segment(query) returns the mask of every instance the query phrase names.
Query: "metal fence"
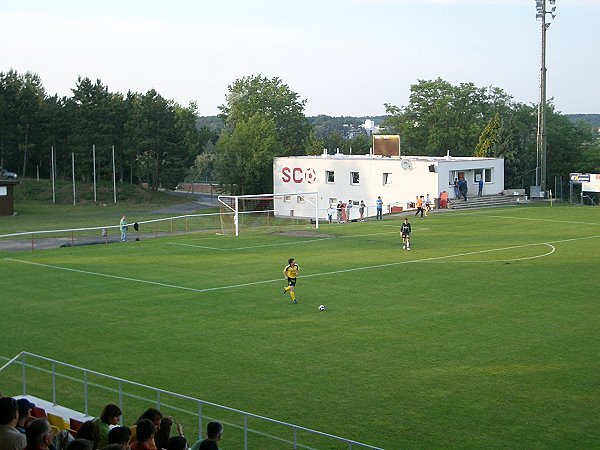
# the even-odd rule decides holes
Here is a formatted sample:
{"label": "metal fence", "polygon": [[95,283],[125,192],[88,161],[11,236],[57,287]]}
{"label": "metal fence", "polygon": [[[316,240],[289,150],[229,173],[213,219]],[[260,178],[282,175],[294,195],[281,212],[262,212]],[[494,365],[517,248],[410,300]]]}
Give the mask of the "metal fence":
{"label": "metal fence", "polygon": [[[136,419],[128,415],[130,411],[142,411],[152,406],[158,408],[166,416],[172,416],[188,430],[195,430],[196,437],[201,438],[205,423],[211,420],[219,420],[225,425],[224,446],[237,449],[280,449],[284,448],[301,449],[382,449],[378,447],[236,409],[97,372],[27,352],[21,352],[0,368],[0,384],[5,394],[33,396],[90,416],[98,415],[106,403],[116,403],[124,413],[121,419],[123,424],[132,424]],[[187,432],[188,437],[194,434]]]}

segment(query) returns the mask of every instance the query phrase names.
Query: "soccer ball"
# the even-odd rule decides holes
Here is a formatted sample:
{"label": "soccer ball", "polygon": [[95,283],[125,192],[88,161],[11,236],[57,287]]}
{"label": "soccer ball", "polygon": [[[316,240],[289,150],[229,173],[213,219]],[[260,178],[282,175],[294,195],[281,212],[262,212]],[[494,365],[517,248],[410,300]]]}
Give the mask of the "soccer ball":
{"label": "soccer ball", "polygon": [[326,307],[323,305],[319,305],[318,309],[320,310],[318,311],[325,311]]}

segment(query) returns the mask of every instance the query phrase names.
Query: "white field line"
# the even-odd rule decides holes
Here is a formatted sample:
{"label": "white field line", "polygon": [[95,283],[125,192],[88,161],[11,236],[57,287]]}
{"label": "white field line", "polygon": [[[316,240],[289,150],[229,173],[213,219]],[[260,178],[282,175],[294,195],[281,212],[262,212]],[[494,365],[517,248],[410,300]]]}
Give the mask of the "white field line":
{"label": "white field line", "polygon": [[532,221],[546,222],[555,223],[567,224],[586,225],[591,225],[596,226],[600,225],[600,223],[592,222],[585,222],[564,220],[546,219],[535,218],[519,217],[507,216],[497,215],[479,214],[471,213],[470,216],[485,217],[505,219],[513,220]]}
{"label": "white field line", "polygon": [[[499,260],[501,259],[485,260],[463,260],[461,259],[460,263],[489,263],[508,262],[512,262],[521,261],[540,258],[544,257],[549,256],[554,253],[556,249],[553,245],[546,243],[539,245],[544,245],[549,246],[551,250],[543,254],[526,257],[509,259],[505,259]],[[435,263],[443,261],[429,261]]]}
{"label": "white field line", "polygon": [[[303,275],[302,278],[307,278],[324,276],[395,266],[414,263],[430,262],[466,256],[528,247],[591,239],[600,238],[600,235],[566,239],[547,242],[543,242],[527,244],[484,250],[475,251],[435,257],[394,262],[382,264],[352,268],[334,271]],[[4,258],[5,261],[15,262],[58,270],[62,270],[77,273],[115,279],[176,289],[196,292],[200,293],[221,290],[231,289],[269,283],[282,282],[282,278],[231,285],[200,289],[157,282],[146,280],[87,271],[65,267],[22,260],[10,258]]]}
{"label": "white field line", "polygon": [[382,232],[378,233],[374,233],[357,235],[345,236],[327,237],[293,242],[266,244],[232,248],[228,249],[204,246],[185,243],[171,242],[167,242],[165,244],[207,249],[222,251],[234,251],[277,246],[286,246],[323,241],[328,240],[346,238],[368,237],[373,236],[395,234],[394,232]]}

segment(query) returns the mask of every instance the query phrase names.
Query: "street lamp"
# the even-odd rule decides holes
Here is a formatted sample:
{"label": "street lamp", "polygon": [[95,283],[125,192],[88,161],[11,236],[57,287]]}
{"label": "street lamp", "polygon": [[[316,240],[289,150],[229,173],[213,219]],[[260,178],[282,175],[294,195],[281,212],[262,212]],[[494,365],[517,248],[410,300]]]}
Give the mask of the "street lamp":
{"label": "street lamp", "polygon": [[[555,4],[557,0],[547,0],[550,6],[550,10],[547,9],[546,0],[536,0],[536,19],[541,22],[541,59],[540,82],[540,96],[538,108],[538,123],[536,147],[537,149],[536,172],[536,185],[540,187],[541,191],[546,191],[546,153],[547,145],[546,122],[546,30],[550,27],[550,23],[556,16],[555,12],[556,8]],[[548,14],[551,18],[547,19]]]}

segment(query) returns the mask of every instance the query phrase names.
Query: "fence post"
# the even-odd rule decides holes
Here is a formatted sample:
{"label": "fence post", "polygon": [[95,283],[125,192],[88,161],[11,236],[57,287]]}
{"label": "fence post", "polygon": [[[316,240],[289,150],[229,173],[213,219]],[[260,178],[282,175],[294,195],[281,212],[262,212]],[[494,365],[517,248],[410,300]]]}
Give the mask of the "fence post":
{"label": "fence post", "polygon": [[52,361],[52,402],[55,407],[57,405],[56,398],[56,366],[55,361]]}
{"label": "fence post", "polygon": [[248,450],[248,418],[247,414],[244,414],[244,450]]}
{"label": "fence post", "polygon": [[297,428],[295,427],[293,427],[293,449],[296,450],[297,448]]}
{"label": "fence post", "polygon": [[87,374],[87,370],[84,369],[83,376],[84,374],[84,412],[87,417],[88,414],[88,391]]}
{"label": "fence post", "polygon": [[[123,412],[123,397],[122,384],[122,380],[119,380],[119,385],[118,383],[119,389],[119,407]],[[124,424],[123,413],[120,418],[120,425],[122,426],[123,422]]]}
{"label": "fence post", "polygon": [[198,412],[199,422],[199,426],[198,431],[199,429],[199,434],[198,439],[201,440],[202,438],[202,432],[203,428],[202,423],[203,422],[202,417],[202,402],[198,402]]}
{"label": "fence post", "polygon": [[170,223],[171,231],[171,235],[173,235],[173,219],[171,219]]}
{"label": "fence post", "polygon": [[23,352],[22,357],[22,395],[27,395],[26,382],[26,356]]}
{"label": "fence post", "polygon": [[160,398],[160,391],[158,390],[156,391],[157,395],[157,409],[160,410],[161,403]]}

